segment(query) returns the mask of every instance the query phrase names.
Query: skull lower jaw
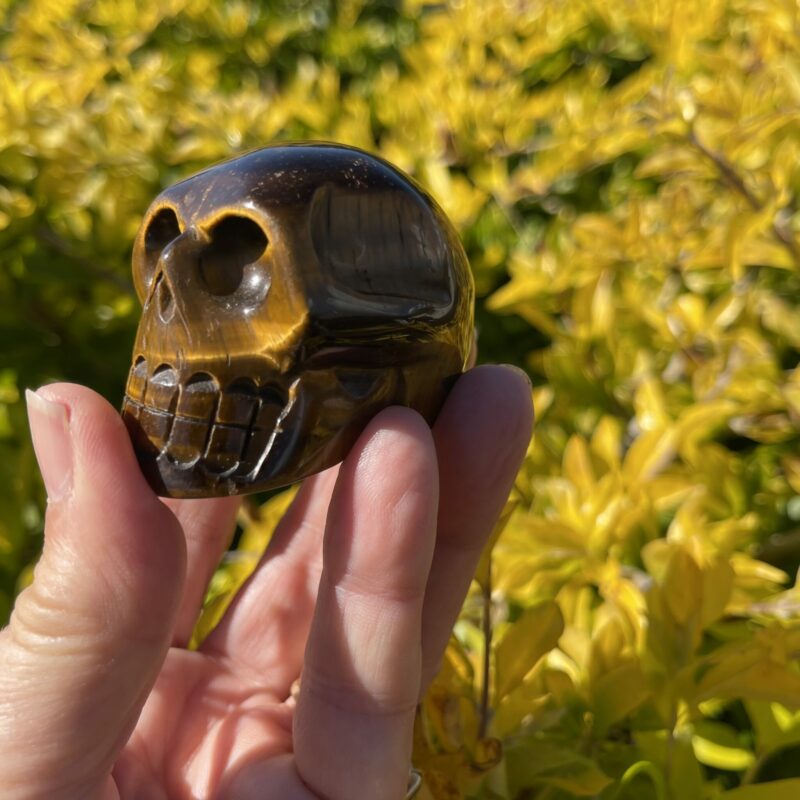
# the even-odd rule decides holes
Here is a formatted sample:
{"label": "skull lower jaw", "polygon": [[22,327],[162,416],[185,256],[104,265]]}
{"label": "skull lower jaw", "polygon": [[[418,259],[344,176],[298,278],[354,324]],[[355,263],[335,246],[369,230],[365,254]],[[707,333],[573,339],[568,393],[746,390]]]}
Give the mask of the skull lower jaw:
{"label": "skull lower jaw", "polygon": [[276,371],[242,359],[220,365],[217,374],[228,376],[223,382],[208,372],[193,372],[188,368],[181,373],[164,363],[153,371],[141,356],[130,371],[123,411],[143,473],[158,494],[170,497],[193,498],[242,494],[282,487],[336,464],[343,459],[369,420],[382,409],[395,404],[412,405],[432,424],[444,397],[448,375],[436,361],[413,368],[424,373],[432,391],[410,399],[405,388],[422,382],[415,371],[406,376],[402,367],[362,364],[353,370],[333,364],[309,368],[307,364],[296,365],[292,376],[279,376]]}
{"label": "skull lower jaw", "polygon": [[304,427],[305,410],[297,378],[284,389],[283,384],[266,382],[259,386],[249,378],[238,377],[228,381],[225,388],[208,372],[196,372],[185,379],[169,365],[161,365],[150,375],[147,363],[141,359],[131,369],[122,414],[130,433],[142,471],[158,494],[174,497],[202,497],[232,495],[267,487],[270,479],[283,474],[297,453],[299,436]]}

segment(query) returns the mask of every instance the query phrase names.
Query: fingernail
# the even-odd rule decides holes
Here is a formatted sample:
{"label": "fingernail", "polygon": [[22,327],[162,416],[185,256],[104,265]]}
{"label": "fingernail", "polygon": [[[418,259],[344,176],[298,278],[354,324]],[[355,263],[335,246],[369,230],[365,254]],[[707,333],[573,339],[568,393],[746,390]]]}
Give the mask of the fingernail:
{"label": "fingernail", "polygon": [[501,366],[505,368],[515,372],[525,380],[529,387],[533,386],[531,380],[528,374],[524,370],[517,366],[512,364],[502,364]]}
{"label": "fingernail", "polygon": [[26,397],[31,434],[34,448],[46,490],[49,502],[56,502],[67,496],[72,491],[73,464],[71,439],[69,423],[69,412],[67,406],[61,403],[47,398],[37,392],[26,390]]}

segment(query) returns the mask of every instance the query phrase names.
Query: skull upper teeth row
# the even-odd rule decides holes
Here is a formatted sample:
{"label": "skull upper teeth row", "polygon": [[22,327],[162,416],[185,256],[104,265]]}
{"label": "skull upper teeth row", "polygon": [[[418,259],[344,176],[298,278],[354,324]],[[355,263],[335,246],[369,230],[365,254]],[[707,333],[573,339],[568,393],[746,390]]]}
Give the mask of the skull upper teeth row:
{"label": "skull upper teeth row", "polygon": [[150,376],[146,360],[139,359],[130,372],[122,415],[135,422],[143,435],[139,440],[141,445],[155,449],[177,467],[192,468],[200,462],[207,472],[218,477],[250,472],[259,462],[272,441],[280,418],[284,415],[289,402],[287,392],[275,385],[258,388],[250,379],[237,379],[221,391],[217,380],[208,373],[195,373],[182,382],[178,371],[168,365],[161,365]]}

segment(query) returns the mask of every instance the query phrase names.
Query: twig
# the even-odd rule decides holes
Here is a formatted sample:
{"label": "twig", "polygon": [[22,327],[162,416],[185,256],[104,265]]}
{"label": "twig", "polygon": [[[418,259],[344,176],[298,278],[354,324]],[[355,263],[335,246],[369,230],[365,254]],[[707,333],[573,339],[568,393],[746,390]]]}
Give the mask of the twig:
{"label": "twig", "polygon": [[753,210],[758,211],[762,210],[762,205],[753,193],[746,185],[731,163],[726,160],[723,155],[708,148],[698,137],[695,131],[692,127],[689,131],[689,142],[706,157],[713,162],[718,169],[724,181],[731,187],[740,193],[747,201]]}
{"label": "twig", "polygon": [[[703,142],[699,138],[693,126],[689,131],[688,138],[690,143],[716,166],[724,182],[743,197],[754,211],[759,212],[764,211],[764,205],[746,184],[733,165],[721,154],[711,149]],[[790,231],[777,220],[773,219],[771,226],[772,233],[787,250],[796,264],[800,265],[800,250]]]}
{"label": "twig", "polygon": [[668,798],[672,799],[671,780],[674,761],[675,741],[675,728],[677,724],[677,707],[673,701],[670,718],[667,741],[666,744],[665,763],[664,770],[666,794]]}
{"label": "twig", "polygon": [[134,293],[133,282],[75,252],[68,242],[45,224],[37,228],[36,235],[39,240],[54,250],[77,264],[97,279],[112,283],[121,290],[127,293]]}
{"label": "twig", "polygon": [[522,239],[525,234],[524,229],[525,225],[524,218],[511,206],[499,197],[497,192],[492,192],[491,196],[513,230],[518,239]]}
{"label": "twig", "polygon": [[491,596],[492,592],[492,562],[490,553],[488,560],[485,579],[482,583],[482,598],[483,602],[482,627],[484,642],[481,695],[479,737],[483,738],[487,735],[489,720],[490,678],[492,631],[492,622],[491,618],[492,606]]}

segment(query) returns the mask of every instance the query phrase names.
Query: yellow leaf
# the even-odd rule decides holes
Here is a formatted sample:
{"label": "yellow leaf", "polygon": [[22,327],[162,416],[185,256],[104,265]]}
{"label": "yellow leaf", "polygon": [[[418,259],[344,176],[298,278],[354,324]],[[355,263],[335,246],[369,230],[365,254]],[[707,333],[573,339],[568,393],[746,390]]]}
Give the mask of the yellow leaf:
{"label": "yellow leaf", "polygon": [[591,333],[593,337],[601,337],[607,335],[613,323],[615,312],[613,290],[613,274],[610,270],[606,270],[600,275],[593,293],[590,315],[591,321]]}
{"label": "yellow leaf", "polygon": [[782,243],[766,237],[754,237],[741,244],[740,252],[742,261],[747,264],[760,265],[789,270],[794,269],[796,263],[790,251]]}
{"label": "yellow leaf", "polygon": [[718,619],[724,613],[732,592],[734,583],[734,571],[727,559],[721,558],[716,559],[702,571],[702,591],[701,624],[706,627]]}
{"label": "yellow leaf", "polygon": [[278,524],[291,504],[299,488],[299,484],[272,497],[260,506],[254,519],[243,525],[244,530],[237,550],[261,555],[266,547]]}
{"label": "yellow leaf", "polygon": [[575,434],[570,438],[565,449],[563,460],[563,475],[584,493],[589,493],[595,484],[595,476],[591,461],[591,456],[586,441],[582,436]]}
{"label": "yellow leaf", "polygon": [[720,398],[702,403],[698,403],[687,408],[681,415],[676,425],[678,445],[682,455],[691,455],[695,453],[699,443],[707,439],[717,431],[724,427],[729,419],[736,411],[738,407],[736,403],[728,399]]}
{"label": "yellow leaf", "polygon": [[622,448],[622,427],[619,420],[610,416],[603,416],[596,428],[591,439],[591,450],[595,453],[606,463],[609,468],[619,468]]}
{"label": "yellow leaf", "polygon": [[736,732],[728,726],[711,720],[700,720],[695,724],[692,739],[692,744],[696,758],[700,763],[719,769],[734,771],[741,771],[747,769],[755,763],[755,754],[741,746],[737,738]]}
{"label": "yellow leaf", "polygon": [[737,585],[755,589],[774,590],[788,582],[788,575],[783,570],[761,561],[755,559],[744,553],[733,553],[730,558],[730,563],[736,576]]}
{"label": "yellow leaf", "polygon": [[700,612],[703,588],[701,571],[692,556],[681,546],[676,546],[671,552],[664,577],[663,587],[666,604],[672,616],[678,624],[685,625]]}
{"label": "yellow leaf", "polygon": [[790,708],[800,708],[800,676],[789,664],[776,662],[768,657],[758,643],[742,644],[739,652],[735,647],[727,647],[714,654],[707,669],[696,668],[696,685],[690,690],[692,699],[696,702],[713,697],[722,698],[736,698],[747,697],[753,700],[761,700],[779,703]]}
{"label": "yellow leaf", "polygon": [[204,605],[193,632],[190,647],[195,649],[217,625],[239,590],[254,570],[276,527],[298,490],[299,485],[286,490],[271,498],[258,509],[257,519],[248,519],[244,510],[239,514],[245,529],[240,541],[238,549],[227,554],[222,566],[215,575],[209,588]]}
{"label": "yellow leaf", "polygon": [[609,727],[635,710],[646,700],[650,692],[638,663],[629,661],[599,676],[592,687],[592,708],[594,716],[595,735],[602,735]]}
{"label": "yellow leaf", "polygon": [[749,768],[755,762],[755,755],[751,752],[740,748],[726,747],[699,736],[695,734],[692,738],[692,743],[697,760],[704,765],[724,770],[739,771]]}
{"label": "yellow leaf", "polygon": [[505,695],[519,685],[541,657],[555,647],[564,629],[564,621],[560,610],[556,603],[548,601],[525,611],[521,617],[513,623],[494,649],[495,665],[495,702],[499,702]]}
{"label": "yellow leaf", "polygon": [[566,697],[574,695],[574,688],[568,677],[562,672],[548,671],[546,659],[542,659],[517,688],[507,694],[496,706],[491,722],[491,732],[495,735],[504,737],[514,733],[527,717],[535,718]]}
{"label": "yellow leaf", "polygon": [[[796,494],[800,495],[800,457],[795,456],[790,454],[785,456],[782,462],[783,471],[788,483]],[[800,403],[797,407],[800,408]]]}
{"label": "yellow leaf", "polygon": [[664,429],[644,432],[637,437],[626,454],[623,463],[623,475],[629,483],[639,483],[644,482],[661,472],[673,459],[675,455],[677,440],[676,432],[672,427]]}
{"label": "yellow leaf", "polygon": [[687,147],[661,147],[640,163],[635,171],[635,177],[642,178],[670,175],[677,173],[688,173],[698,177],[708,177],[713,175],[711,168],[703,159],[698,152]]}
{"label": "yellow leaf", "polygon": [[661,382],[649,375],[637,388],[634,398],[634,406],[636,413],[636,418],[641,431],[651,431],[663,429],[669,424],[670,419],[666,409],[666,400]]}

